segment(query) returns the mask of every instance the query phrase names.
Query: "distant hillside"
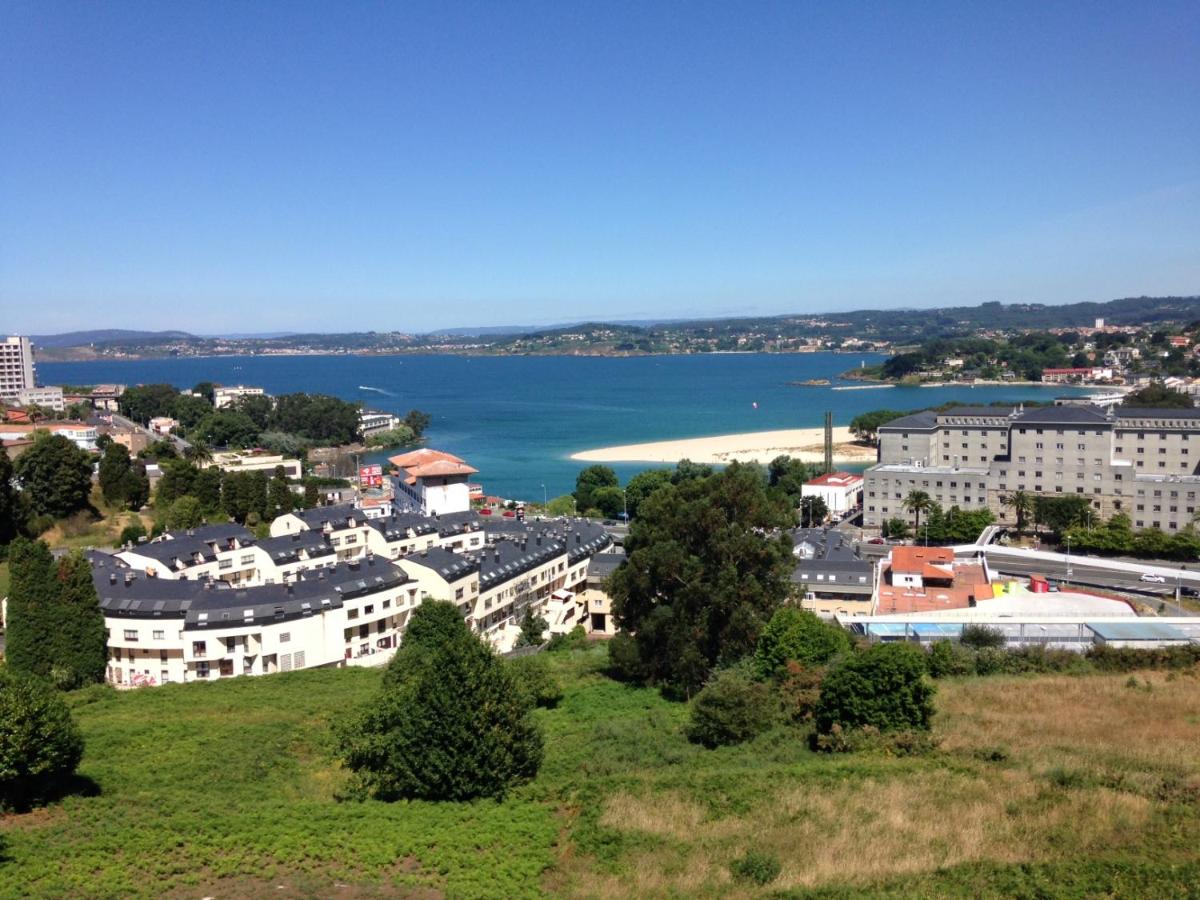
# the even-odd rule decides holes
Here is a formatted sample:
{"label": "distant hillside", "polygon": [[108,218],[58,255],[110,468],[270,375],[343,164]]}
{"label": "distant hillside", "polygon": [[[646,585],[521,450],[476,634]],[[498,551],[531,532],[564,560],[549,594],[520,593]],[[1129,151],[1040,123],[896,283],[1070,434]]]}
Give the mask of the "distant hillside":
{"label": "distant hillside", "polygon": [[31,341],[38,348],[61,348],[85,346],[95,344],[129,343],[148,344],[184,340],[202,340],[189,333],[180,331],[165,331],[157,332],[117,329],[105,329],[64,333],[52,335],[36,335],[31,337]]}

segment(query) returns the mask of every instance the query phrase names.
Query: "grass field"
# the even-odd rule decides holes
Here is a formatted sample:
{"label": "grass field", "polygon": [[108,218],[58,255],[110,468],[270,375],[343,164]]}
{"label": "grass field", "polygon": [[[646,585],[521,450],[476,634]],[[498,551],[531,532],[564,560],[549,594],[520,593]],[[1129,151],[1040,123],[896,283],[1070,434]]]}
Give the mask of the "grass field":
{"label": "grass field", "polygon": [[[1200,884],[1200,679],[1193,675],[997,678],[942,682],[938,699],[938,751],[919,757],[812,754],[794,732],[776,731],[742,747],[706,751],[687,743],[681,732],[687,708],[600,675],[602,648],[554,658],[566,691],[559,708],[538,713],[547,734],[547,759],[538,779],[499,804],[339,803],[334,797],[343,776],[331,759],[327,727],[333,716],[372,695],[379,673],[367,670],[325,670],[118,694],[94,688],[71,697],[89,745],[80,773],[95,782],[94,796],[74,796],[46,810],[0,820],[0,896],[477,896],[692,897],[725,896],[1197,896]],[[764,888],[733,878],[729,864],[750,849],[775,855],[781,863],[780,875]]]}

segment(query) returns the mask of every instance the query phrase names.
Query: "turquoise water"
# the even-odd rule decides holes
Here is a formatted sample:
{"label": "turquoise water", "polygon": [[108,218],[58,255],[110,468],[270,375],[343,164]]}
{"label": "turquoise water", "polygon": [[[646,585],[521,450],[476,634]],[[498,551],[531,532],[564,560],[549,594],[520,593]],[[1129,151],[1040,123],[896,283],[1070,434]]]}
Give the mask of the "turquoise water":
{"label": "turquoise water", "polygon": [[[399,414],[416,407],[432,414],[428,444],[464,457],[477,468],[488,493],[540,501],[543,483],[549,497],[570,491],[583,464],[569,460],[570,453],[611,445],[751,431],[820,426],[826,409],[833,411],[835,424],[845,424],[858,413],[879,408],[908,409],[954,401],[983,405],[994,400],[1048,399],[1072,390],[1030,387],[928,388],[834,391],[827,387],[795,387],[787,382],[835,376],[851,367],[880,360],[880,355],[814,354],[732,354],[619,358],[410,356],[230,357],[38,364],[39,381],[48,384],[140,383],[167,382],[186,389],[201,381],[262,386],[272,395],[294,391],[323,392]],[[646,464],[614,465],[623,481]]]}

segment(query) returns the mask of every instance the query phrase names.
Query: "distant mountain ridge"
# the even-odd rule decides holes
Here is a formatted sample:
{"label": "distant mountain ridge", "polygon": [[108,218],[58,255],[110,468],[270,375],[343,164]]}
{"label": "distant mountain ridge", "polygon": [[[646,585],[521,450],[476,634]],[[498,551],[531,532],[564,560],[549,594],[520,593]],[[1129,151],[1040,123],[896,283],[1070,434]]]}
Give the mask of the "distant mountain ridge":
{"label": "distant mountain ridge", "polygon": [[146,331],[122,329],[103,329],[71,332],[51,335],[33,335],[30,339],[35,346],[45,348],[55,348],[78,347],[94,344],[107,344],[130,341],[143,342],[161,342],[183,340],[201,340],[203,339],[184,331]]}

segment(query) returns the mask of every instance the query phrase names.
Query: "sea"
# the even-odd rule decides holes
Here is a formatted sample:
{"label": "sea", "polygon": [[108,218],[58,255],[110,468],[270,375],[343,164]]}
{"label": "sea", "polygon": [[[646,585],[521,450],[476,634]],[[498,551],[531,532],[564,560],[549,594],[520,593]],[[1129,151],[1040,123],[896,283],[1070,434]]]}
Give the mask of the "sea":
{"label": "sea", "polygon": [[[480,471],[478,478],[487,493],[534,502],[572,491],[578,472],[588,464],[570,460],[571,453],[605,446],[744,432],[821,426],[826,409],[832,411],[835,425],[844,425],[861,412],[882,408],[910,410],[952,401],[982,405],[997,401],[1047,400],[1053,397],[1087,392],[1065,387],[1007,386],[898,387],[838,390],[840,372],[881,361],[882,355],[833,353],[781,354],[727,354],[621,357],[529,356],[498,357],[447,355],[362,356],[355,355],[223,357],[38,363],[39,382],[45,384],[168,383],[185,390],[202,381],[260,386],[272,395],[298,391],[324,393],[401,415],[416,407],[432,415],[425,443],[461,456]],[[652,464],[614,464],[622,483]],[[798,386],[796,382],[829,378],[830,386]],[[379,452],[363,460],[382,460],[388,453]]]}

